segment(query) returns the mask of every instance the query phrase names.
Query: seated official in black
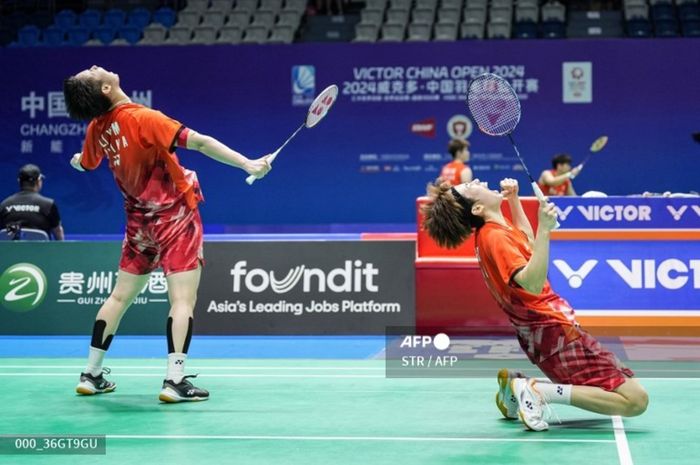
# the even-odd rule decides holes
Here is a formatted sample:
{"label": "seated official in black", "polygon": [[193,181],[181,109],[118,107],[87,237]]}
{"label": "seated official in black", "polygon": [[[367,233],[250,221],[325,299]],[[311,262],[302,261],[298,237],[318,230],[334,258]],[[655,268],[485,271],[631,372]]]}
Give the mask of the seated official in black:
{"label": "seated official in black", "polygon": [[22,167],[19,172],[18,179],[20,187],[20,191],[8,197],[0,203],[0,230],[5,229],[13,230],[30,228],[44,231],[50,236],[57,240],[64,240],[64,234],[57,206],[53,199],[45,197],[39,193],[43,186],[44,177],[37,165],[29,164]]}

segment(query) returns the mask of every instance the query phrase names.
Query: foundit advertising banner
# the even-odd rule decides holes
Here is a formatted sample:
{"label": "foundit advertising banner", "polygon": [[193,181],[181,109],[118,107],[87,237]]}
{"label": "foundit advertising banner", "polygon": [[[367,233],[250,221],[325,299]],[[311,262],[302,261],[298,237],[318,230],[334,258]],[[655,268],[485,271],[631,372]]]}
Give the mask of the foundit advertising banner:
{"label": "foundit advertising banner", "polygon": [[[383,242],[205,242],[206,265],[203,270],[195,313],[195,334],[383,334],[387,325],[413,326],[415,316],[414,265],[415,243],[411,241]],[[89,334],[97,311],[111,293],[116,283],[121,244],[116,242],[58,243],[18,243],[0,242],[0,334]],[[159,269],[152,274],[121,322],[119,334],[163,334],[169,308],[167,279]]]}
{"label": "foundit advertising banner", "polygon": [[200,334],[384,334],[387,326],[413,326],[415,317],[415,284],[414,271],[415,243],[411,241],[380,242],[368,241],[320,242],[276,242],[206,243],[205,251],[207,263],[200,287],[196,311],[196,332]]}

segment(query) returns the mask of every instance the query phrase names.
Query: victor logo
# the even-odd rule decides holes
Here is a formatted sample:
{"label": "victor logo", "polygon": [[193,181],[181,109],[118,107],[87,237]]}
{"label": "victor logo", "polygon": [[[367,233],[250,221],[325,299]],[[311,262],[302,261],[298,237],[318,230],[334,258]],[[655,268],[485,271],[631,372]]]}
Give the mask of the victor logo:
{"label": "victor logo", "polygon": [[568,206],[563,210],[558,207],[555,207],[557,211],[558,217],[560,220],[565,221],[573,209],[573,206]]}
{"label": "victor logo", "polygon": [[0,301],[4,307],[11,311],[20,312],[25,312],[30,311],[38,307],[42,302],[45,297],[47,289],[47,280],[42,270],[35,266],[27,263],[20,263],[7,268],[0,276]]}
{"label": "victor logo", "polygon": [[270,288],[277,294],[281,294],[289,292],[301,283],[302,291],[306,293],[311,292],[333,292],[337,293],[354,292],[379,292],[378,287],[374,281],[375,276],[379,275],[379,270],[371,263],[364,264],[359,260],[346,260],[343,267],[333,269],[327,272],[321,269],[300,265],[290,269],[284,277],[277,278],[274,271],[269,271],[259,268],[247,269],[248,261],[238,261],[231,270],[233,292],[239,293],[243,284],[249,292],[261,293]]}
{"label": "victor logo", "polygon": [[678,209],[676,210],[673,206],[669,205],[667,207],[668,210],[672,215],[675,221],[679,221],[680,220],[687,209],[687,205],[682,206]]}
{"label": "victor logo", "polygon": [[651,221],[651,207],[646,205],[592,205],[588,206],[578,206],[577,208],[587,221],[602,221],[606,222],[613,221]]}
{"label": "victor logo", "polygon": [[691,260],[687,263],[678,259],[672,258],[660,261],[649,259],[634,259],[630,261],[629,265],[621,260],[605,260],[610,266],[625,282],[631,289],[654,289],[658,286],[672,290],[679,289],[689,284],[695,289],[700,288],[700,260]]}
{"label": "victor logo", "polygon": [[[659,287],[671,290],[676,290],[687,286],[696,289],[700,289],[700,260],[692,259],[686,262],[675,258],[670,258],[665,260],[643,259],[634,259],[627,261],[616,259],[605,259],[605,263],[630,289],[654,289]],[[570,287],[576,289],[581,287],[585,279],[599,262],[593,259],[585,261],[578,269],[574,269],[563,260],[556,259],[552,262],[567,280]]]}
{"label": "victor logo", "polygon": [[[670,205],[665,206],[669,212],[672,216],[675,221],[680,221],[688,208],[687,204],[682,206],[677,209]],[[700,217],[700,206],[696,205],[692,205],[692,210]]]}
{"label": "victor logo", "polygon": [[598,262],[597,260],[588,260],[577,270],[572,269],[564,260],[556,259],[552,263],[555,265],[568,281],[569,285],[573,288],[581,288],[583,281],[594,268]]}

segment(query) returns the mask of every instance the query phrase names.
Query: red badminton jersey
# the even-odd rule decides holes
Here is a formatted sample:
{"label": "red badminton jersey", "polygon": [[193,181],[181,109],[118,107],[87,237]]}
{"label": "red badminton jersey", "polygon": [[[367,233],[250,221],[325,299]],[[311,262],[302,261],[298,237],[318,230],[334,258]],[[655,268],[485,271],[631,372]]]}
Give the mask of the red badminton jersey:
{"label": "red badminton jersey", "polygon": [[85,170],[92,170],[98,167],[104,157],[108,158],[109,166],[126,201],[127,211],[135,210],[140,212],[153,213],[165,210],[182,201],[186,202],[190,210],[196,208],[198,202],[203,200],[195,172],[182,168],[174,151],[176,145],[186,145],[187,129],[180,123],[159,112],[137,104],[130,103],[118,106],[110,112],[95,119],[88,126],[82,154],[81,165]]}
{"label": "red badminton jersey", "polygon": [[[566,179],[563,183],[557,186],[548,186],[543,183],[539,183],[539,187],[546,196],[566,196],[568,192],[571,181],[570,179]],[[553,176],[557,176],[556,169],[548,170]]]}
{"label": "red badminton jersey", "polygon": [[465,169],[466,165],[462,161],[458,160],[453,161],[443,166],[440,176],[441,180],[449,182],[453,187],[462,183],[461,176],[462,171]]}
{"label": "red badminton jersey", "polygon": [[526,234],[515,227],[509,222],[507,227],[494,223],[488,222],[476,232],[476,254],[488,288],[493,296],[505,312],[516,329],[520,345],[533,363],[537,363],[560,351],[570,342],[580,337],[572,308],[568,302],[552,291],[548,279],[539,294],[533,294],[520,287],[512,278],[527,264],[532,255]]}

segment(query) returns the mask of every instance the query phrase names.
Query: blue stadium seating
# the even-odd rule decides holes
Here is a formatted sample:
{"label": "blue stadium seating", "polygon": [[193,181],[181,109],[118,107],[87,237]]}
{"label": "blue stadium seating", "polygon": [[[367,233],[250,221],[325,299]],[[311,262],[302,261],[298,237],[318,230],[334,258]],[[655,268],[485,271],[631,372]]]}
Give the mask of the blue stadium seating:
{"label": "blue stadium seating", "polygon": [[93,33],[93,37],[97,39],[104,44],[109,44],[115,39],[116,35],[116,29],[108,26],[101,26],[97,28]]}
{"label": "blue stadium seating", "polygon": [[66,31],[62,28],[58,26],[49,26],[44,30],[43,35],[43,44],[47,46],[61,46],[65,44],[65,35]]}
{"label": "blue stadium seating", "polygon": [[90,32],[96,28],[100,25],[102,15],[100,11],[93,9],[88,9],[81,14],[79,18],[79,23],[81,27],[87,28]]}
{"label": "blue stadium seating", "polygon": [[67,44],[73,46],[80,46],[85,44],[90,38],[90,30],[86,27],[81,26],[77,26],[72,28],[68,30],[68,37]]}
{"label": "blue stadium seating", "polygon": [[663,21],[676,19],[674,17],[673,7],[669,4],[657,4],[652,6],[651,11],[652,17],[656,23],[656,21]]}
{"label": "blue stadium seating", "polygon": [[126,26],[119,29],[119,37],[125,39],[129,43],[133,45],[137,43],[141,39],[142,35],[142,29],[131,26]]}
{"label": "blue stadium seating", "polygon": [[553,39],[566,38],[565,24],[560,22],[545,22],[542,26],[543,37],[546,38]]}
{"label": "blue stadium seating", "polygon": [[144,28],[150,23],[151,19],[151,12],[144,8],[136,8],[129,13],[127,21],[127,25],[135,27],[142,30]]}
{"label": "blue stadium seating", "polygon": [[678,25],[674,18],[673,20],[658,20],[654,22],[655,34],[656,37],[662,37],[666,38],[678,36]]}
{"label": "blue stadium seating", "polygon": [[24,47],[28,47],[35,46],[40,44],[41,30],[37,27],[32,25],[21,27],[21,29],[18,32],[18,45]]}
{"label": "blue stadium seating", "polygon": [[683,35],[686,37],[700,37],[700,21],[684,21],[682,24]]}
{"label": "blue stadium seating", "polygon": [[627,22],[627,32],[629,37],[640,38],[646,38],[652,35],[651,25],[649,21],[643,20],[632,20]]}
{"label": "blue stadium seating", "polygon": [[116,9],[109,9],[104,15],[103,21],[104,25],[117,29],[121,27],[125,24],[126,20],[126,13],[124,10]]}
{"label": "blue stadium seating", "polygon": [[154,12],[153,17],[154,22],[160,23],[167,28],[172,27],[175,23],[177,18],[176,13],[173,9],[165,7],[159,9]]}
{"label": "blue stadium seating", "polygon": [[76,25],[78,17],[76,13],[71,10],[62,10],[55,15],[54,22],[55,25],[64,31]]}
{"label": "blue stadium seating", "polygon": [[700,20],[700,5],[696,4],[684,4],[679,6],[679,17],[681,21]]}
{"label": "blue stadium seating", "polygon": [[530,39],[537,38],[538,35],[537,26],[535,23],[529,22],[520,22],[515,24],[514,29],[514,38],[521,39]]}

